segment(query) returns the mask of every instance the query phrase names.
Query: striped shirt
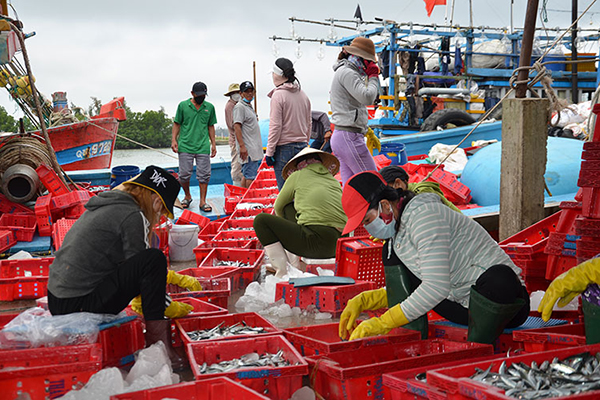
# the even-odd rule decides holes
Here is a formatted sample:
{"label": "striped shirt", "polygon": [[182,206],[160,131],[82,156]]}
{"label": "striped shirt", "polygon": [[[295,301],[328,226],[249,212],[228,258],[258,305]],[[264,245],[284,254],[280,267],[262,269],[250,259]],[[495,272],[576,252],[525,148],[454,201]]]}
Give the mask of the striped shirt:
{"label": "striped shirt", "polygon": [[509,257],[480,225],[468,217],[452,210],[441,202],[437,194],[425,193],[416,196],[408,203],[401,217],[400,226],[393,243],[393,250],[406,266],[422,283],[400,306],[408,320],[412,321],[425,314],[445,299],[456,302],[468,309],[470,288],[487,268],[497,264],[503,264],[512,268],[520,278],[521,270],[511,261]]}

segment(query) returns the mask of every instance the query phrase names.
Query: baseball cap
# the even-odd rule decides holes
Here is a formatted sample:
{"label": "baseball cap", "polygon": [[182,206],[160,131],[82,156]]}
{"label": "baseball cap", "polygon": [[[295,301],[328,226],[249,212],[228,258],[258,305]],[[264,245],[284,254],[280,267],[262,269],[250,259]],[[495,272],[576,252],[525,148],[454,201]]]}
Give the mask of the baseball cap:
{"label": "baseball cap", "polygon": [[170,173],[162,168],[152,165],[150,165],[138,176],[124,183],[126,183],[141,186],[156,193],[161,199],[165,207],[169,213],[169,218],[173,218],[173,207],[177,199],[181,187],[177,179]]}
{"label": "baseball cap", "polygon": [[254,90],[254,86],[252,82],[248,81],[245,81],[240,84],[240,92],[245,92],[245,91],[250,89]]}
{"label": "baseball cap", "polygon": [[344,235],[355,230],[361,224],[370,205],[385,188],[388,185],[378,172],[370,171],[365,171],[354,175],[345,183],[342,196],[342,204],[344,211],[348,218],[342,234]]}
{"label": "baseball cap", "polygon": [[207,86],[202,82],[195,82],[192,88],[192,92],[194,96],[207,95]]}

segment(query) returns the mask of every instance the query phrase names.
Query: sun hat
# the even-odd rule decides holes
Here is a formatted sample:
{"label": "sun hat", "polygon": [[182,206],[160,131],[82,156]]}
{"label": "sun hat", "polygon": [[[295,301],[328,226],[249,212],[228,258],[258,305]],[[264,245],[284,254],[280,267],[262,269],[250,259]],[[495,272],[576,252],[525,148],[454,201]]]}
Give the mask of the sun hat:
{"label": "sun hat", "polygon": [[254,86],[252,82],[250,81],[245,81],[240,84],[239,89],[242,93],[250,89],[254,90]]}
{"label": "sun hat", "polygon": [[344,211],[348,218],[342,234],[344,235],[355,230],[361,224],[370,205],[385,188],[388,185],[378,172],[370,171],[364,171],[354,175],[345,183],[342,196],[342,204]]}
{"label": "sun hat", "polygon": [[297,170],[297,163],[299,159],[310,154],[314,154],[318,155],[321,159],[322,163],[329,172],[333,175],[337,174],[340,166],[339,161],[335,156],[329,153],[325,152],[310,147],[306,147],[303,149],[291,159],[287,162],[282,171],[282,176],[285,181],[291,174]]}
{"label": "sun hat", "polygon": [[169,213],[169,218],[173,218],[173,207],[177,199],[181,186],[177,179],[169,172],[157,166],[150,165],[138,176],[123,183],[138,185],[154,192],[160,197],[165,207]]}
{"label": "sun hat", "polygon": [[192,88],[192,92],[194,96],[207,95],[207,85],[202,82],[195,82]]}
{"label": "sun hat", "polygon": [[356,37],[349,46],[344,46],[343,49],[350,54],[355,55],[364,59],[372,61],[377,63],[377,58],[376,53],[375,46],[372,40],[368,38],[362,37]]}
{"label": "sun hat", "polygon": [[228,90],[224,95],[225,96],[229,96],[234,93],[240,91],[240,85],[236,83],[233,83],[229,85]]}

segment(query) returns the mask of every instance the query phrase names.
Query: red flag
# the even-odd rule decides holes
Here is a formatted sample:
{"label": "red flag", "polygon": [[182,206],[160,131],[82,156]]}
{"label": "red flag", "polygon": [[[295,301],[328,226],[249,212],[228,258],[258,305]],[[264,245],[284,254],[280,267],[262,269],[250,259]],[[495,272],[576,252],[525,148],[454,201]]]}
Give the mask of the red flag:
{"label": "red flag", "polygon": [[430,17],[434,7],[437,5],[446,5],[446,0],[424,0],[425,2],[426,9],[427,13],[427,16]]}

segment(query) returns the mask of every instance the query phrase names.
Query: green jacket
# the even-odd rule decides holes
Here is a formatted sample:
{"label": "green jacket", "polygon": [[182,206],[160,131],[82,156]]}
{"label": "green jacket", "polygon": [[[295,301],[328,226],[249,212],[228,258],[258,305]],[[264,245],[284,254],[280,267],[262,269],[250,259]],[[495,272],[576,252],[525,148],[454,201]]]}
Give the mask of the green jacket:
{"label": "green jacket", "polygon": [[441,199],[443,204],[455,211],[462,213],[454,204],[447,199],[445,197],[437,182],[425,181],[426,182],[414,183],[408,183],[408,189],[416,194],[425,193],[433,193],[438,195]]}
{"label": "green jacket", "polygon": [[293,202],[297,213],[296,217],[298,225],[317,225],[333,227],[342,230],[346,224],[347,218],[343,210],[341,201],[342,195],[342,189],[340,184],[321,163],[309,164],[303,169],[292,173],[285,182],[276,200],[274,207],[277,215],[282,216],[284,207]]}

